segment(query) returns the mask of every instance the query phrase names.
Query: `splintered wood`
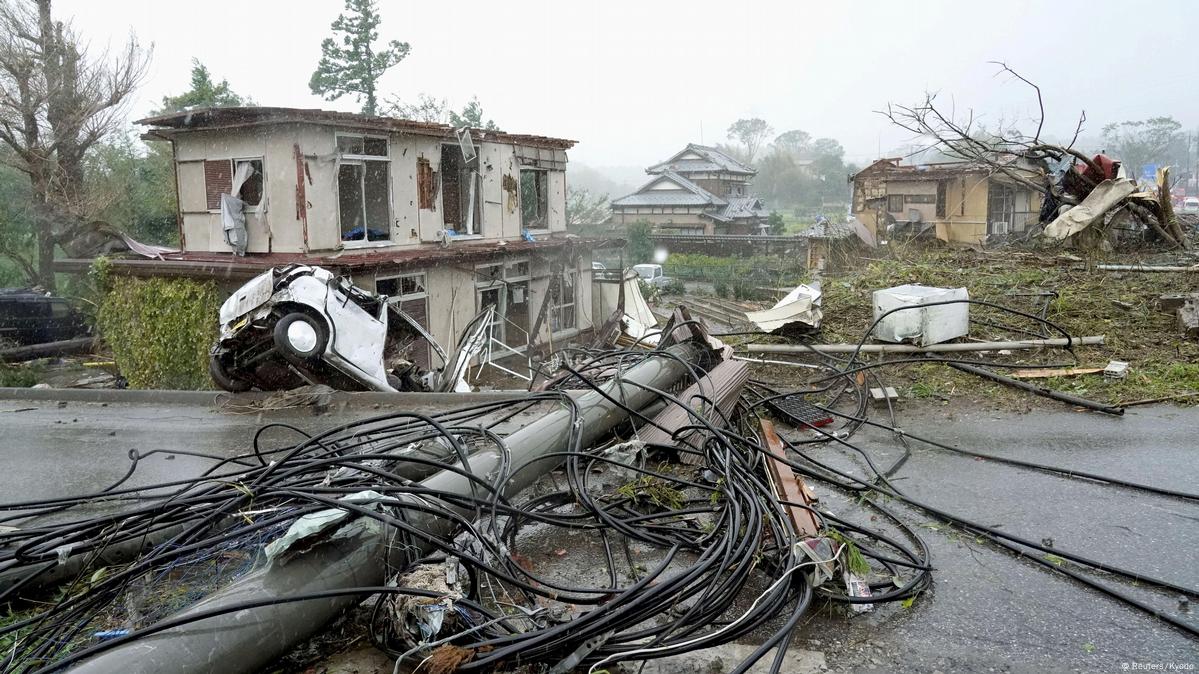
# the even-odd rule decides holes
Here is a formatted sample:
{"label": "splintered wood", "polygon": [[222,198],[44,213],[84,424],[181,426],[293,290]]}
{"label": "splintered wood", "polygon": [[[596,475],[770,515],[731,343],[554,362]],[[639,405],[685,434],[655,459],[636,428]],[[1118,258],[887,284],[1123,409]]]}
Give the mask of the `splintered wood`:
{"label": "splintered wood", "polygon": [[[763,434],[770,456],[766,463],[776,494],[781,501],[792,503],[800,503],[811,506],[815,498],[800,476],[796,475],[785,461],[785,448],[771,421],[762,418],[761,423]],[[820,528],[817,518],[813,512],[797,505],[786,505],[787,510],[799,535],[803,537],[814,537],[818,535]]]}

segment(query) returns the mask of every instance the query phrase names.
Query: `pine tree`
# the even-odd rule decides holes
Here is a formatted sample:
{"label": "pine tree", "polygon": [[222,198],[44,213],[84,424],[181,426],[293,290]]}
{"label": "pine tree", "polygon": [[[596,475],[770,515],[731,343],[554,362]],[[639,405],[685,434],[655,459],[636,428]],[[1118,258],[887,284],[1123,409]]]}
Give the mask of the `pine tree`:
{"label": "pine tree", "polygon": [[386,47],[376,51],[374,44],[378,38],[378,29],[381,19],[376,10],[374,0],[346,0],[345,9],[330,26],[335,35],[322,41],[322,56],[309,84],[312,92],[333,101],[347,94],[354,95],[362,104],[362,113],[369,115],[377,115],[378,103],[376,92],[377,82],[384,72],[404,59],[410,50],[409,44],[393,40],[387,43]]}

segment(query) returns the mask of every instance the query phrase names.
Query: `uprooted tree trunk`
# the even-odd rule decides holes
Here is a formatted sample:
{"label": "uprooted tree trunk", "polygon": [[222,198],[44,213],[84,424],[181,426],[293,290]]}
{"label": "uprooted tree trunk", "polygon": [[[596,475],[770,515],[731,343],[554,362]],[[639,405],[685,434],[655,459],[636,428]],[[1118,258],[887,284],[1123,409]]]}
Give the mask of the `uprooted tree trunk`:
{"label": "uprooted tree trunk", "polygon": [[[0,141],[11,150],[10,163],[30,177],[34,203],[37,253],[36,280],[49,289],[55,287],[53,265],[57,247],[78,249],[82,240],[95,236],[84,181],[84,158],[91,147],[122,125],[125,103],[144,75],[149,56],[132,36],[119,54],[100,53],[93,58],[69,23],[53,20],[50,0],[0,0]],[[1,252],[12,260],[21,257],[20,251],[6,250]],[[34,266],[26,262],[21,267],[29,271]]]}
{"label": "uprooted tree trunk", "polygon": [[[1059,162],[1066,158],[1078,160],[1094,174],[1102,175],[1103,171],[1091,158],[1074,148],[1087,117],[1085,111],[1081,111],[1072,140],[1066,145],[1051,144],[1040,140],[1045,118],[1045,110],[1040,88],[1005,64],[997,63],[1001,71],[1028,85],[1036,92],[1039,111],[1036,131],[1031,135],[1015,127],[982,128],[970,110],[964,122],[938,108],[935,94],[926,94],[924,101],[912,106],[890,104],[881,113],[897,126],[929,141],[929,147],[938,149],[947,156],[984,166],[1059,203],[1076,205],[1082,198],[1064,190],[1051,179],[1048,161]],[[1174,247],[1189,248],[1189,243],[1180,226],[1166,215],[1156,213],[1143,205],[1127,199],[1120,207],[1126,207],[1129,214]],[[1089,193],[1098,182],[1076,172]],[[1037,168],[1039,175],[1031,175],[1027,169],[1030,165]]]}

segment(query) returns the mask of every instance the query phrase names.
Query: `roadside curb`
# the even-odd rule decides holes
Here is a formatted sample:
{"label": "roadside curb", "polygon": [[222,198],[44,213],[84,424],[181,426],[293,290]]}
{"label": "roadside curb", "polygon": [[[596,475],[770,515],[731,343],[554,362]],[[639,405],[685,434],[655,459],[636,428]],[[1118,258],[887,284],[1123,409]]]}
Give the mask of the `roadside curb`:
{"label": "roadside curb", "polygon": [[[216,407],[219,402],[240,402],[247,403],[262,400],[278,392],[252,392],[236,394],[217,391],[103,389],[44,389],[0,387],[0,400],[52,401],[127,404],[172,404]],[[375,405],[406,407],[448,406],[522,399],[530,394],[525,391],[490,391],[470,393],[360,392],[338,392],[331,393],[331,403],[350,406]]]}

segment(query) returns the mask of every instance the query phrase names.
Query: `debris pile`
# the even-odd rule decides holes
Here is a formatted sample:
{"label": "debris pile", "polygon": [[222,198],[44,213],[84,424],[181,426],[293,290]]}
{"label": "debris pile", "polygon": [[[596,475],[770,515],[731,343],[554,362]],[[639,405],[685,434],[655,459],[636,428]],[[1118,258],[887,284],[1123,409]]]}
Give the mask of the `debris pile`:
{"label": "debris pile", "polygon": [[[1173,211],[1169,189],[1169,169],[1161,169],[1157,172],[1155,189],[1140,191],[1135,181],[1125,177],[1120,162],[1101,154],[1088,159],[1079,155],[1080,163],[1072,163],[1075,156],[1067,155],[1070,164],[1055,174],[1057,178],[1042,203],[1041,218],[1045,224],[1044,234],[1051,239],[1062,240],[1070,237],[1091,236],[1091,241],[1106,241],[1110,233],[1151,231],[1153,237],[1159,238],[1174,247],[1190,248],[1189,237]],[[1098,238],[1083,232],[1096,232]]]}
{"label": "debris pile", "polygon": [[[219,661],[225,671],[254,671],[271,663],[343,611],[369,602],[371,640],[403,666],[442,672],[509,671],[527,665],[549,672],[599,671],[765,635],[736,671],[769,657],[777,672],[792,638],[817,606],[836,605],[848,616],[914,600],[934,582],[928,550],[915,529],[891,505],[900,502],[1194,633],[1190,623],[1139,602],[1109,581],[1132,578],[1142,588],[1194,597],[1199,591],[1098,560],[924,503],[894,481],[915,443],[1087,481],[1199,501],[1191,495],[1066,468],[1004,459],[914,436],[894,428],[894,400],[880,380],[880,369],[893,361],[868,358],[862,347],[888,314],[929,308],[918,303],[885,310],[846,354],[819,352],[811,332],[786,346],[807,350],[791,386],[781,389],[751,379],[745,361],[681,307],[655,333],[657,343],[565,349],[546,362],[559,368],[523,400],[479,403],[434,415],[387,413],[270,447],[260,430],[246,453],[214,461],[204,474],[162,485],[124,486],[127,479],[96,493],[0,506],[0,598],[20,611],[1,631],[6,669],[124,674],[145,671],[203,672]],[[176,581],[236,558],[234,577],[167,610],[145,608],[146,598],[191,592]],[[880,465],[851,440],[865,424],[890,429],[906,451],[890,465]],[[1026,319],[1045,337],[1057,331],[1068,350],[1075,340],[1039,315],[965,298],[945,301]],[[850,473],[828,459],[840,447],[865,457],[865,472]],[[868,418],[873,388],[891,420],[888,424]],[[967,363],[927,356],[899,362]],[[133,452],[129,476],[147,457]],[[853,506],[832,508],[833,496]],[[1104,585],[1088,573],[1105,572]]]}

